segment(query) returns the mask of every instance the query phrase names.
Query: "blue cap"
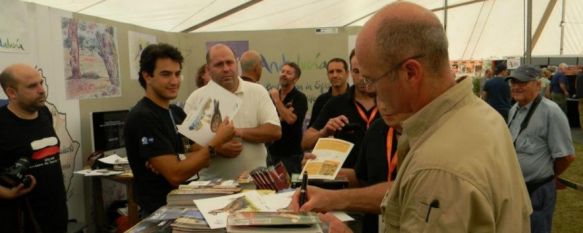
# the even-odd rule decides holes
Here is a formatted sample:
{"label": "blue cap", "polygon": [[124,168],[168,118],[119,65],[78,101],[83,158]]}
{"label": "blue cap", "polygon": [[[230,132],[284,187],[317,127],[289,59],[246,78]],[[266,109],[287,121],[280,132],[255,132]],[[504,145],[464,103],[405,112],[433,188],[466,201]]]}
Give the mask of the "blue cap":
{"label": "blue cap", "polygon": [[540,69],[532,65],[520,65],[516,70],[512,71],[510,75],[506,78],[506,80],[511,79],[516,79],[520,81],[525,82],[537,80],[539,79],[541,73]]}

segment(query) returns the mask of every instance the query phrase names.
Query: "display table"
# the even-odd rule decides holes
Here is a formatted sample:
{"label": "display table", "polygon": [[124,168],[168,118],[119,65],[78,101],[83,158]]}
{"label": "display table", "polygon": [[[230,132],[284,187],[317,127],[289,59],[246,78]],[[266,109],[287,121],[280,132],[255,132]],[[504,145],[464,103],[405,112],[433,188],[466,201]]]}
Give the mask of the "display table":
{"label": "display table", "polygon": [[126,185],[126,190],[128,202],[128,215],[130,227],[139,222],[138,206],[133,197],[134,196],[134,192],[132,183],[133,179],[133,175],[131,172],[127,172],[118,175],[106,176],[93,176],[92,185],[94,193],[93,198],[95,206],[95,220],[96,224],[97,232],[105,232],[107,227],[104,202],[103,200],[103,196],[102,179],[105,179],[117,182]]}

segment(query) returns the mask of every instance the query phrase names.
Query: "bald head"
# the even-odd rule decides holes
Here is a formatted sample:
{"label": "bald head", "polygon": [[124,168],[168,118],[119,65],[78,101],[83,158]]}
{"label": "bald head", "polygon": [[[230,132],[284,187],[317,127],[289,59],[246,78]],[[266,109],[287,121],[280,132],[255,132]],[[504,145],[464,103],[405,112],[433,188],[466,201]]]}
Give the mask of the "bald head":
{"label": "bald head", "polygon": [[418,111],[455,84],[449,65],[447,37],[440,22],[432,12],[420,6],[405,2],[396,2],[388,5],[382,9],[366,23],[358,36],[356,46],[356,56],[359,62],[361,75],[367,80],[375,85],[378,97],[386,106],[388,114],[398,114],[413,113]]}
{"label": "bald head", "polygon": [[416,4],[405,2],[397,2],[386,6],[367,22],[360,33],[357,42],[357,54],[365,56],[373,55],[374,58],[378,60],[378,65],[393,66],[404,59],[415,56],[421,56],[429,71],[437,72],[449,70],[448,44],[445,32],[438,18],[430,11]]}
{"label": "bald head", "polygon": [[43,108],[46,100],[46,91],[43,85],[43,79],[39,71],[29,65],[21,64],[17,64],[9,66],[0,73],[0,82],[6,95],[9,99],[8,108],[19,117],[23,119],[32,119],[36,118],[39,109]]}
{"label": "bald head", "polygon": [[228,46],[224,44],[218,43],[220,44],[216,44],[210,47],[206,55],[206,57],[207,65],[211,63],[211,53],[212,53],[217,50],[221,50],[228,49],[234,58],[235,56],[236,58],[235,52]]}
{"label": "bald head", "polygon": [[256,82],[260,81],[262,69],[261,62],[261,58],[259,53],[253,50],[250,50],[245,52],[241,55],[240,62],[242,72],[242,76],[245,76],[251,78]]}
{"label": "bald head", "polygon": [[5,68],[0,75],[0,84],[5,92],[8,87],[16,89],[18,84],[23,78],[40,76],[40,74],[37,70],[30,66],[25,64],[14,64]]}
{"label": "bald head", "polygon": [[239,76],[235,54],[231,48],[224,44],[217,44],[210,48],[207,54],[207,64],[206,66],[212,80],[226,89],[232,92],[235,92],[239,84]]}

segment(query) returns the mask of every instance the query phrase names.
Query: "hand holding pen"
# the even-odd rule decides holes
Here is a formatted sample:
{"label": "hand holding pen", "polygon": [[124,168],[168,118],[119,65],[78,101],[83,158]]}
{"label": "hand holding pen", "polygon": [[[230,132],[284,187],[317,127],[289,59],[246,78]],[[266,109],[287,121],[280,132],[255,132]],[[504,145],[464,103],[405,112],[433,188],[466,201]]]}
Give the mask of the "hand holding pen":
{"label": "hand holding pen", "polygon": [[300,191],[299,207],[301,208],[307,200],[307,189],[308,177],[307,172],[304,172],[303,174],[301,186]]}
{"label": "hand holding pen", "polygon": [[[307,180],[305,183],[305,188],[300,188],[296,190],[292,197],[292,201],[290,204],[290,209],[297,212],[325,212],[342,209],[340,205],[344,205],[343,197],[339,195],[335,195],[335,190],[328,190],[313,186],[308,185]],[[300,200],[302,195],[304,194],[303,201]]]}

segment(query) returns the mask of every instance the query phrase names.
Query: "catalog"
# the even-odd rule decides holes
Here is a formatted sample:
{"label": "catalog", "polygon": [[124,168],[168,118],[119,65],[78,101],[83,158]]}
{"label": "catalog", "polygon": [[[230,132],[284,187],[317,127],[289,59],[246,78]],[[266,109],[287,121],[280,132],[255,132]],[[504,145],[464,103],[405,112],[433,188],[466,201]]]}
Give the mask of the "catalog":
{"label": "catalog", "polygon": [[302,173],[307,172],[309,179],[334,179],[340,170],[344,162],[348,156],[354,145],[354,144],[344,140],[333,138],[320,138],[311,152],[317,156],[315,160],[308,160],[304,166]]}
{"label": "catalog", "polygon": [[242,101],[240,98],[222,87],[215,82],[211,81],[204,87],[196,91],[196,95],[199,97],[194,105],[194,110],[190,112],[187,112],[187,116],[181,125],[178,126],[178,131],[186,137],[200,145],[206,145],[214,136],[218,127],[225,117],[228,117],[231,121],[237,113],[241,105]]}

